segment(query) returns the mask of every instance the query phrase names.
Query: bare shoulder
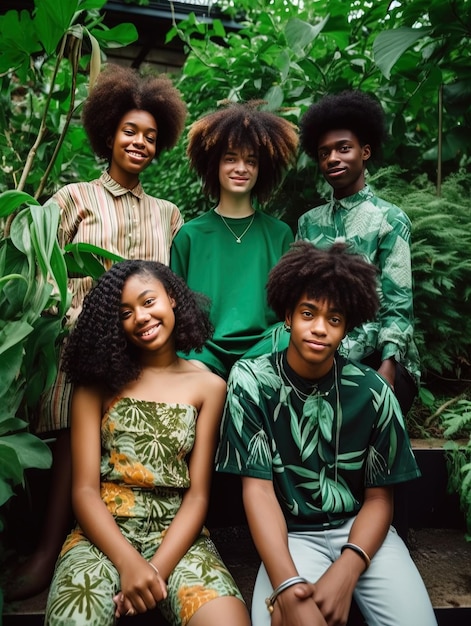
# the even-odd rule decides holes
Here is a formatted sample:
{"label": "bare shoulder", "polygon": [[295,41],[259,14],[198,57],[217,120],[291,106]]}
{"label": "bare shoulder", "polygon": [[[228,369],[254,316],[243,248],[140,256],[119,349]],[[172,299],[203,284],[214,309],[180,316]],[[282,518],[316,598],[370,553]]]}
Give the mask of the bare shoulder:
{"label": "bare shoulder", "polygon": [[196,384],[203,386],[216,392],[226,393],[227,385],[225,380],[221,377],[208,369],[204,369],[200,366],[196,365],[192,362],[188,362]]}

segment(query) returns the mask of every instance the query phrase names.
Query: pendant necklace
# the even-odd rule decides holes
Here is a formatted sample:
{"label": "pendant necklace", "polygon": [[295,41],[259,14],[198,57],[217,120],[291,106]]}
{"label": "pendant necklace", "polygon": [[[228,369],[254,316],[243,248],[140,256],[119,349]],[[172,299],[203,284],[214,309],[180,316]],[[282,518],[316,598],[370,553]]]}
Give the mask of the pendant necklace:
{"label": "pendant necklace", "polygon": [[284,379],[293,390],[295,394],[302,402],[306,402],[308,398],[313,396],[320,397],[327,397],[330,393],[337,383],[337,364],[334,358],[334,380],[330,388],[327,391],[319,392],[319,385],[315,383],[312,384],[312,389],[307,393],[301,390],[293,381],[288,374],[284,366],[283,357],[281,354],[279,361],[277,359],[278,373],[281,379]]}
{"label": "pendant necklace", "polygon": [[255,217],[255,211],[252,215],[252,218],[249,223],[248,225],[242,233],[238,236],[226,221],[224,217],[216,210],[215,211],[219,216],[222,220],[224,224],[227,228],[232,234],[235,238],[237,244],[241,243],[244,236],[248,231],[252,225]]}

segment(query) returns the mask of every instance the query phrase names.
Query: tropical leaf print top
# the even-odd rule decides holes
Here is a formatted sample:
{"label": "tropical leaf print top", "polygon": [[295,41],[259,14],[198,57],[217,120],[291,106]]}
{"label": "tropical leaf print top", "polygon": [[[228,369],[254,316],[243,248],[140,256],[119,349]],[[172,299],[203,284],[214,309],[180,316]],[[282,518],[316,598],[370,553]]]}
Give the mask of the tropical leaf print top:
{"label": "tropical leaf print top", "polygon": [[152,490],[156,487],[166,487],[182,489],[189,487],[190,482],[187,458],[194,444],[197,412],[194,406],[183,404],[158,403],[125,397],[114,401],[102,420],[101,438],[102,444],[101,478],[104,483],[111,482],[120,485]]}
{"label": "tropical leaf print top", "polygon": [[302,388],[308,381],[297,377],[295,389],[288,383],[297,376],[286,363],[286,351],[253,359],[242,359],[235,364],[230,375],[216,467],[218,471],[271,480],[288,525],[288,530],[315,530],[340,525],[360,510],[365,488],[389,485],[418,477],[420,473],[414,458],[398,402],[389,386],[375,371],[364,365],[353,363],[337,354],[334,369],[314,386]]}

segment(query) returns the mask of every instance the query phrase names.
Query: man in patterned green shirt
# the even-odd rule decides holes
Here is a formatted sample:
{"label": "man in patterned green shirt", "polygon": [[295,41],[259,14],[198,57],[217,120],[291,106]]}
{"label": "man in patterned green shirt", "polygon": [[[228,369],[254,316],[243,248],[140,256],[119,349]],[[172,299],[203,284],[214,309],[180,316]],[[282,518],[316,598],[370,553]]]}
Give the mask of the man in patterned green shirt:
{"label": "man in patterned green shirt", "polygon": [[310,210],[300,218],[296,238],[311,241],[316,247],[327,248],[338,240],[347,242],[354,250],[379,269],[378,290],[380,298],[380,309],[376,319],[351,331],[341,344],[340,352],[351,359],[365,362],[375,368],[393,387],[405,416],[416,396],[420,373],[419,355],[413,340],[414,325],[410,244],[410,221],[406,214],[398,207],[376,196],[365,182],[365,168],[369,161],[380,157],[382,145],[386,137],[383,111],[378,102],[359,90],[326,96],[307,110],[300,124],[301,144],[305,152],[317,162],[320,171],[333,190],[331,202]]}
{"label": "man in patterned green shirt", "polygon": [[419,476],[398,401],[388,384],[374,369],[341,356],[337,350],[347,331],[376,317],[379,304],[375,267],[354,254],[348,253],[345,244],[338,243],[326,251],[299,240],[271,271],[267,288],[269,305],[290,330],[290,342],[286,351],[237,362],[230,373],[216,469],[242,476],[243,501],[252,537],[262,562],[255,585],[252,607],[252,626],[322,626],[346,623],[353,594],[367,622],[376,626],[432,626],[437,623],[425,587],[405,545],[391,525],[393,510],[393,485]]}

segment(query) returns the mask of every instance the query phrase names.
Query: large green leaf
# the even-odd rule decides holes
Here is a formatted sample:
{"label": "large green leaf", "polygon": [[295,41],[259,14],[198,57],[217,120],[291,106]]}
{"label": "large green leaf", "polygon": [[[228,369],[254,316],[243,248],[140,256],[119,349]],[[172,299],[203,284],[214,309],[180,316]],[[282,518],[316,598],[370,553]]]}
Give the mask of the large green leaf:
{"label": "large green leaf", "polygon": [[23,478],[23,469],[15,451],[9,447],[0,447],[0,507],[14,495],[12,487],[22,482]]}
{"label": "large green leaf", "polygon": [[39,205],[39,202],[25,192],[13,190],[9,190],[0,194],[0,217],[6,217],[12,213],[23,204],[34,205]]}
{"label": "large green leaf", "polygon": [[329,15],[327,15],[314,26],[297,18],[289,20],[285,29],[285,36],[289,47],[298,51],[313,43],[329,20]]}
{"label": "large green leaf", "polygon": [[105,269],[103,265],[97,257],[105,258],[115,262],[124,261],[123,257],[112,253],[100,247],[85,243],[75,243],[71,244],[67,244],[64,249],[65,253],[65,262],[70,273],[85,276],[91,276],[95,281],[104,273]]}
{"label": "large green leaf", "polygon": [[58,2],[55,0],[36,0],[36,7],[34,23],[38,37],[42,44],[47,54],[53,53],[64,34],[68,29],[77,10],[78,6],[78,0],[69,0]]}
{"label": "large green leaf", "polygon": [[2,350],[2,354],[0,362],[0,403],[2,397],[16,378],[20,369],[23,358],[23,347],[21,342],[18,342],[6,350]]}
{"label": "large green leaf", "polygon": [[50,449],[45,442],[30,433],[16,433],[11,435],[7,435],[0,438],[0,459],[7,449],[12,449],[16,454],[23,469],[30,468],[47,469],[51,466],[52,458],[52,454]]}
{"label": "large green leaf", "polygon": [[28,322],[21,320],[16,321],[7,321],[0,331],[0,355],[2,355],[13,346],[18,343],[23,341],[33,330],[33,328]]}
{"label": "large green leaf", "polygon": [[431,34],[431,28],[415,28],[401,27],[396,29],[380,32],[374,41],[373,48],[374,60],[385,77],[389,79],[391,75],[391,70],[395,64],[405,51],[421,39]]}
{"label": "large green leaf", "polygon": [[0,72],[7,72],[13,69],[17,70],[21,78],[25,79],[31,62],[30,55],[41,51],[41,46],[38,41],[34,26],[29,13],[25,11],[19,12],[12,10],[0,17],[0,38],[1,42],[0,51]]}
{"label": "large green leaf", "polygon": [[25,421],[19,418],[15,417],[4,416],[0,416],[0,435],[4,435],[8,433],[13,433],[21,430],[25,430],[28,425]]}

